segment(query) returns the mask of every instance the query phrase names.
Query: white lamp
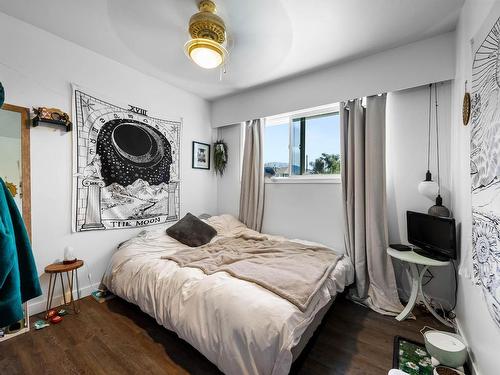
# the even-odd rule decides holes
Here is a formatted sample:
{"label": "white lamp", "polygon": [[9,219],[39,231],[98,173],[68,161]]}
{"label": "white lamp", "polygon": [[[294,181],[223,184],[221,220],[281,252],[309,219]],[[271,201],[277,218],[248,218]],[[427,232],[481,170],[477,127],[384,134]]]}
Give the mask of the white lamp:
{"label": "white lamp", "polygon": [[63,263],[65,264],[69,264],[74,263],[78,260],[77,259],[74,252],[74,248],[68,245],[68,246],[65,247],[64,252],[64,258]]}
{"label": "white lamp", "polygon": [[418,192],[431,200],[434,200],[438,194],[439,190],[439,186],[436,182],[432,180],[432,176],[430,171],[428,170],[426,173],[426,179],[418,184]]}

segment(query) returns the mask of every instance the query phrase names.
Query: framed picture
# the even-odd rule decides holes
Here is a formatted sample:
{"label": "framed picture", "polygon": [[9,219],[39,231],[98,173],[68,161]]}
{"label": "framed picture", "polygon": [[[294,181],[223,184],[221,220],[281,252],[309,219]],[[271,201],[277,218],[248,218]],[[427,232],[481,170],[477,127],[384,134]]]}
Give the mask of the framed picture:
{"label": "framed picture", "polygon": [[210,145],[204,143],[193,141],[192,144],[192,168],[197,169],[203,169],[210,170]]}

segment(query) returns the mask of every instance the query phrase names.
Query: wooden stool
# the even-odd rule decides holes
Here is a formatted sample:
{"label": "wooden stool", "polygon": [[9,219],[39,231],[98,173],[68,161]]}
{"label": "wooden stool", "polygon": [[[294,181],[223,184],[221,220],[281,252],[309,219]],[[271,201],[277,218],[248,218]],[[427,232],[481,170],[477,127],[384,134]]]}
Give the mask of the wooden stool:
{"label": "wooden stool", "polygon": [[[55,286],[57,280],[57,276],[59,273],[60,278],[64,301],[65,306],[72,304],[73,310],[76,315],[78,312],[73,295],[73,288],[74,274],[76,271],[76,278],[77,290],[78,288],[78,268],[82,267],[84,263],[83,260],[77,260],[76,262],[68,264],[63,264],[62,262],[56,263],[51,264],[45,267],[45,273],[50,275],[47,301],[46,308],[46,315],[51,308],[54,294]],[[70,294],[70,300],[68,304],[66,299],[64,283],[62,273],[66,272]],[[70,271],[71,273],[71,279],[70,276]]]}

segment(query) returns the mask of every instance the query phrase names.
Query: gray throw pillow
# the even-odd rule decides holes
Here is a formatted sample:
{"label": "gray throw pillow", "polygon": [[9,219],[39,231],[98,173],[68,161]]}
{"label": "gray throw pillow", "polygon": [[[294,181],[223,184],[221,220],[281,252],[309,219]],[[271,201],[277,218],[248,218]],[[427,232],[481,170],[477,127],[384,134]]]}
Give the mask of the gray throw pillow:
{"label": "gray throw pillow", "polygon": [[217,234],[217,231],[211,226],[207,224],[190,213],[187,213],[184,217],[175,224],[167,229],[166,232],[169,236],[186,245],[192,247],[201,246],[210,242],[213,237]]}

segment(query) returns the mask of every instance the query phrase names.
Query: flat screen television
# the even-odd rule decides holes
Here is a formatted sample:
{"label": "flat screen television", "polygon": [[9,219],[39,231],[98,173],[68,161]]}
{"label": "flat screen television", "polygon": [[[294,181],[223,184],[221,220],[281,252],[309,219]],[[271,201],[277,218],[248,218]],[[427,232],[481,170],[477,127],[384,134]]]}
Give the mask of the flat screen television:
{"label": "flat screen television", "polygon": [[439,260],[457,259],[456,244],[456,236],[455,219],[449,218],[439,217],[417,212],[407,211],[407,226],[408,242],[419,248],[413,250],[422,255]]}

